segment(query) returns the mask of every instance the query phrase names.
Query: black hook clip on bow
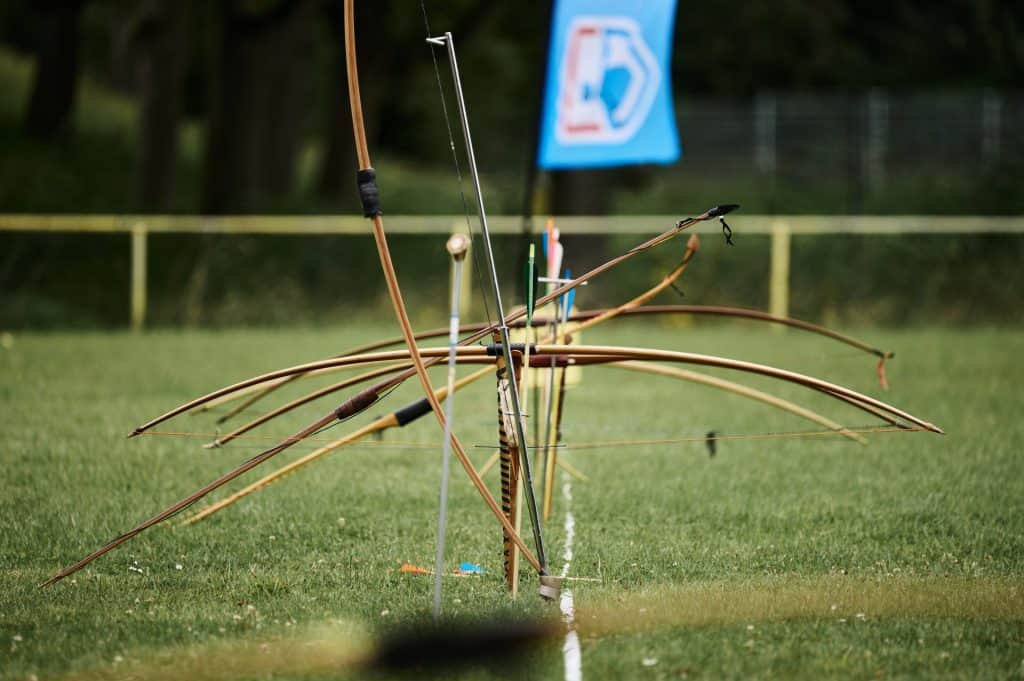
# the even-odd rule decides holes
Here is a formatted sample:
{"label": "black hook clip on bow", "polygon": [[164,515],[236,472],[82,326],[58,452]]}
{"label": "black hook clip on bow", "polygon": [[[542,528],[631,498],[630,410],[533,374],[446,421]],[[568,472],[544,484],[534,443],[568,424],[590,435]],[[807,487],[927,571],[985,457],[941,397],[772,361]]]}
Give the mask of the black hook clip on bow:
{"label": "black hook clip on bow", "polygon": [[719,217],[719,220],[722,226],[722,230],[727,244],[731,246],[735,245],[732,239],[732,230],[726,222],[723,217]]}

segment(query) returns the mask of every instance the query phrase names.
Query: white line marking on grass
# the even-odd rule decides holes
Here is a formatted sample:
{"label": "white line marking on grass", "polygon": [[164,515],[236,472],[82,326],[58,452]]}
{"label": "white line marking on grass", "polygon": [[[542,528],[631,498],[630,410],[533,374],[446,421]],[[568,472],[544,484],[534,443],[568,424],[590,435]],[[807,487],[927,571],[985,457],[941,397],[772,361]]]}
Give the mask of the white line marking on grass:
{"label": "white line marking on grass", "polygon": [[[578,634],[575,627],[573,596],[571,590],[563,588],[560,600],[560,609],[563,620],[567,627],[567,632],[563,647],[564,664],[566,681],[582,681],[581,652]],[[564,578],[568,576],[573,555],[573,546],[575,530],[575,523],[571,508],[572,497],[571,480],[567,474],[563,473],[563,497],[566,509],[564,525],[565,533],[565,545],[563,553],[564,564],[560,574]]]}

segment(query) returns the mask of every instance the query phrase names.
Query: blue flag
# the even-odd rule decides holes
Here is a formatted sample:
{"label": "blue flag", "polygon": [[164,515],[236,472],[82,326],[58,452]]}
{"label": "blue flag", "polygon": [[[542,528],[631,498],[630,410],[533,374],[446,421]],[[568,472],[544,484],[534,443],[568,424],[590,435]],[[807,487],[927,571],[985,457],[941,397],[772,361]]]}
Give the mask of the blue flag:
{"label": "blue flag", "polygon": [[644,163],[674,163],[680,154],[671,90],[670,65],[676,0],[646,0],[623,2],[616,0],[557,0],[553,16],[539,152],[539,166],[546,169],[582,168]]}

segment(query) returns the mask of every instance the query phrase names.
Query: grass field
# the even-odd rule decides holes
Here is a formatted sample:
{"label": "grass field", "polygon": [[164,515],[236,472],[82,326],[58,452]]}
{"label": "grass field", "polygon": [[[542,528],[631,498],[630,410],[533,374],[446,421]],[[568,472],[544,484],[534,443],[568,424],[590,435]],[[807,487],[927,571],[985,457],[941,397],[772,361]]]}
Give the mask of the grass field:
{"label": "grass field", "polygon": [[[885,399],[945,428],[946,434],[872,434],[867,448],[834,437],[724,441],[713,459],[702,442],[571,451],[573,442],[816,430],[790,415],[701,387],[604,368],[589,368],[566,400],[565,456],[592,478],[572,485],[576,549],[570,573],[602,581],[573,583],[585,678],[857,677],[1020,678],[1024,673],[1024,424],[1020,421],[1023,337],[1016,331],[925,328],[905,331],[859,330],[857,334],[896,352]],[[187,678],[323,677],[344,664],[365,639],[398,623],[416,622],[429,611],[431,579],[398,573],[400,563],[432,564],[440,452],[400,444],[441,440],[435,423],[426,419],[377,443],[342,451],[194,527],[158,526],[47,591],[35,588],[46,577],[257,451],[263,440],[208,452],[197,438],[124,438],[134,426],[195,395],[265,370],[327,356],[356,343],[395,333],[391,324],[329,329],[16,335],[0,347],[0,678]],[[651,325],[619,322],[586,333],[586,342],[691,350],[772,363],[879,395],[871,358],[796,331],[780,336],[750,325]],[[485,576],[446,580],[445,614],[500,613],[558,616],[531,593],[512,604],[501,583],[500,532],[459,470],[455,472],[450,512],[449,565],[471,560],[487,568]],[[458,394],[456,427],[479,465],[493,450],[495,412],[492,382]],[[727,377],[774,392],[852,426],[872,425],[873,419],[801,388],[733,374]],[[559,641],[527,657],[530,678],[564,678]],[[546,535],[554,568],[560,567],[565,501],[559,496]],[[336,405],[331,401],[267,427],[267,434],[284,435]],[[419,394],[412,380],[367,416],[399,408]],[[208,415],[180,418],[167,430],[213,432]],[[306,452],[296,447],[265,466],[266,470]],[[495,670],[473,669],[473,678],[489,678]],[[362,420],[330,431],[339,435]]]}

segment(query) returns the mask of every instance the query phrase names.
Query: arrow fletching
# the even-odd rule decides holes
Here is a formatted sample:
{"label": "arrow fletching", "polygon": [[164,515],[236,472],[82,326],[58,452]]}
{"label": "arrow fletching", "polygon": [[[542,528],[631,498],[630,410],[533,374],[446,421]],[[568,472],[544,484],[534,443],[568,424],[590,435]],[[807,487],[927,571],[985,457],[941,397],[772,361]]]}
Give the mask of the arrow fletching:
{"label": "arrow fletching", "polygon": [[[577,289],[573,288],[564,295],[564,310],[563,319],[568,321],[574,304],[575,295]],[[572,279],[571,269],[565,269],[565,279]]]}
{"label": "arrow fletching", "polygon": [[527,298],[526,302],[527,312],[526,321],[527,325],[531,325],[535,310],[537,284],[538,274],[535,259],[535,246],[532,242],[529,247],[529,251],[525,274]]}

